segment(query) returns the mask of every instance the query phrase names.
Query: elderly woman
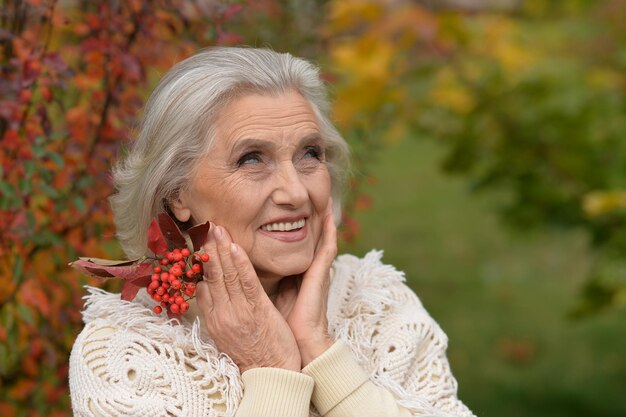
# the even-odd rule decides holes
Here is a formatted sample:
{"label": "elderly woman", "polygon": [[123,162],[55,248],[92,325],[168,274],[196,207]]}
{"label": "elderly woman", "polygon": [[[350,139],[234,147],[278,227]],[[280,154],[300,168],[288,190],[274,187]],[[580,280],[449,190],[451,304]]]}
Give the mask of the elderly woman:
{"label": "elderly woman", "polygon": [[316,68],[302,59],[264,49],[214,47],[177,64],[160,83],[147,104],[140,133],[131,151],[113,172],[117,191],[111,200],[120,241],[129,258],[146,254],[149,221],[160,212],[169,212],[184,230],[196,224],[212,221],[204,251],[212,258],[204,266],[204,280],[197,285],[197,296],[181,324],[153,311],[155,303],[144,290],[132,302],[122,301],[118,295],[91,288],[84,313],[85,328],[75,342],[70,361],[70,387],[75,416],[355,416],[469,416],[473,414],[456,397],[456,384],[445,356],[447,338],[405,283],[403,274],[381,263],[381,252],[372,252],[361,259],[348,255],[336,257],[336,221],[340,211],[340,199],[348,158],[348,147],[329,120],[325,90]]}

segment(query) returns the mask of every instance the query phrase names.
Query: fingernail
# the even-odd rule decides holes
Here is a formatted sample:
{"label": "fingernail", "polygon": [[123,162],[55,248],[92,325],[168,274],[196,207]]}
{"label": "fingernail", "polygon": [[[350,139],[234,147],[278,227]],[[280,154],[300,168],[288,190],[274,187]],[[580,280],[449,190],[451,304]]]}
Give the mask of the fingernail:
{"label": "fingernail", "polygon": [[238,245],[235,245],[237,244],[231,242],[230,248],[232,253],[235,254],[238,252]]}
{"label": "fingernail", "polygon": [[219,239],[221,239],[223,236],[223,232],[221,227],[220,226],[216,226],[214,230],[215,236]]}

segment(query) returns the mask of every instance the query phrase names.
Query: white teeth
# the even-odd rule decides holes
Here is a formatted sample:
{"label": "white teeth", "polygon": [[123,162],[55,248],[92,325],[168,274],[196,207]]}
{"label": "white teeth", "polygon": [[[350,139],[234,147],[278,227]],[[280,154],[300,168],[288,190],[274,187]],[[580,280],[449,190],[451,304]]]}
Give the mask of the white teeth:
{"label": "white teeth", "polygon": [[275,223],[263,225],[261,228],[262,230],[271,231],[290,231],[296,229],[302,228],[305,224],[305,219],[300,220],[292,223],[286,222]]}

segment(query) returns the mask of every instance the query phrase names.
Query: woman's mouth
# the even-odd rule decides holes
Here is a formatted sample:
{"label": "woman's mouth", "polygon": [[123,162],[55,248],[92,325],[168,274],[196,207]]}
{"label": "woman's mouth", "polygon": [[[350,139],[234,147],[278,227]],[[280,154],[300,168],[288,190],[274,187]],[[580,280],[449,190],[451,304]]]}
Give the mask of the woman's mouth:
{"label": "woman's mouth", "polygon": [[291,231],[303,228],[305,224],[305,219],[301,219],[293,222],[282,222],[266,224],[261,227],[262,230],[273,232],[274,231]]}
{"label": "woman's mouth", "polygon": [[266,224],[260,227],[259,232],[274,239],[285,242],[295,242],[300,241],[306,238],[308,231],[307,223],[305,218],[291,222],[275,222]]}

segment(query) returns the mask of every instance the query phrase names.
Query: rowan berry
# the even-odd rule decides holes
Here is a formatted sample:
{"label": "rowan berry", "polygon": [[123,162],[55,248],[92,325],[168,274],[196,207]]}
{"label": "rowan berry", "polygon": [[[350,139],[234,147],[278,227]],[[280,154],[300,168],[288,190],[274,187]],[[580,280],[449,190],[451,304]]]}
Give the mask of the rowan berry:
{"label": "rowan berry", "polygon": [[196,286],[194,285],[189,284],[185,290],[185,294],[189,297],[193,297],[196,291]]}
{"label": "rowan berry", "polygon": [[[209,262],[210,256],[206,253],[194,253],[188,248],[175,248],[171,251],[167,251],[154,260],[150,282],[146,286],[146,290],[151,297],[160,304],[153,309],[159,315],[164,309],[173,313],[186,313],[190,307],[187,301],[195,296],[197,281],[201,279],[201,275],[203,271],[203,262]],[[156,307],[160,308],[158,313]]]}
{"label": "rowan berry", "polygon": [[163,313],[162,312],[162,307],[159,305],[158,305],[153,308],[154,313],[159,314]]}

